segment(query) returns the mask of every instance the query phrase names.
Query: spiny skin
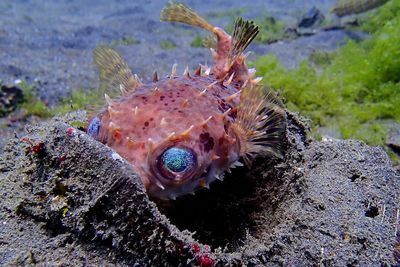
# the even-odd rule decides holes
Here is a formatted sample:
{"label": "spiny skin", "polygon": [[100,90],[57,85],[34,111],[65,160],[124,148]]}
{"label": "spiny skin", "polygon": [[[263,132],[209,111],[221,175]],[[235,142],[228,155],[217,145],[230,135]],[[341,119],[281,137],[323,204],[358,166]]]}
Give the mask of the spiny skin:
{"label": "spiny skin", "polygon": [[[150,195],[155,195],[160,198],[166,198],[192,192],[200,185],[207,185],[239,158],[239,146],[234,134],[230,128],[235,114],[231,111],[226,117],[221,116],[224,112],[238,103],[238,98],[228,102],[225,98],[237,91],[231,86],[226,87],[219,85],[211,86],[205,93],[200,94],[213,80],[207,77],[195,76],[193,77],[179,77],[172,79],[167,78],[149,85],[143,85],[114,103],[105,111],[98,116],[102,125],[97,138],[115,150],[123,157],[134,165]],[[197,176],[191,183],[183,185],[179,182],[163,179],[154,163],[166,148],[178,146],[191,148],[196,153],[198,164]],[[154,176],[162,180],[164,189],[160,188],[155,181]],[[186,134],[182,134],[193,125],[192,129]],[[203,172],[209,167],[208,173]],[[208,123],[204,123],[210,117]]]}
{"label": "spiny skin", "polygon": [[[253,79],[254,71],[247,68],[243,51],[258,33],[258,27],[251,22],[238,19],[235,23],[235,30],[232,37],[220,28],[212,26],[191,9],[181,4],[174,3],[168,5],[161,13],[161,20],[176,21],[203,28],[215,34],[217,38],[217,48],[212,51],[215,64],[211,67],[199,68],[191,75],[187,68],[182,76],[177,76],[174,64],[170,76],[160,80],[155,72],[152,84],[143,84],[131,71],[118,53],[111,48],[99,47],[94,52],[96,64],[100,72],[100,90],[105,93],[107,107],[91,120],[88,131],[91,136],[112,148],[133,165],[139,175],[149,195],[161,199],[172,199],[185,194],[191,193],[200,188],[207,187],[216,179],[222,179],[223,173],[231,168],[243,165],[238,161],[242,157],[249,167],[254,157],[263,154],[280,157],[286,127],[286,114],[283,106],[273,93],[265,91],[257,85],[260,79]],[[120,91],[120,99],[112,100],[108,95],[114,95]]]}

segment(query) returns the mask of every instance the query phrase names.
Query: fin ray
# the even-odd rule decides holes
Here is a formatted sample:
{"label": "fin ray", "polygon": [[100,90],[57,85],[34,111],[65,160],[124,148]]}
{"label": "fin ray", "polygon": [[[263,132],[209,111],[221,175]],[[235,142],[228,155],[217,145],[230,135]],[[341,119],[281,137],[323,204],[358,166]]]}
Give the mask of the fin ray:
{"label": "fin ray", "polygon": [[230,62],[232,64],[234,63],[238,56],[240,56],[243,52],[257,35],[259,33],[259,29],[257,25],[252,21],[248,20],[244,20],[243,18],[239,17],[235,22],[234,27],[234,31],[232,37],[233,44],[229,54]]}
{"label": "fin ray", "polygon": [[187,6],[181,3],[172,2],[172,3],[167,4],[167,6],[162,9],[160,16],[160,20],[163,21],[179,22],[198,27],[203,28],[209,31],[213,32],[214,27],[210,24],[203,18],[193,10]]}
{"label": "fin ray", "polygon": [[286,115],[284,107],[282,103],[277,97],[275,93],[269,90],[265,90],[260,86],[249,86],[242,91],[236,119],[233,125],[233,130],[237,136],[240,142],[240,154],[244,159],[245,162],[249,167],[254,157],[260,154],[268,154],[275,157],[281,158],[286,130]]}
{"label": "fin ray", "polygon": [[103,95],[106,93],[113,97],[120,95],[122,91],[129,91],[135,89],[137,85],[137,82],[127,64],[117,51],[111,48],[103,46],[100,46],[95,49],[93,53],[94,57],[94,61],[99,71],[100,79],[99,94]]}

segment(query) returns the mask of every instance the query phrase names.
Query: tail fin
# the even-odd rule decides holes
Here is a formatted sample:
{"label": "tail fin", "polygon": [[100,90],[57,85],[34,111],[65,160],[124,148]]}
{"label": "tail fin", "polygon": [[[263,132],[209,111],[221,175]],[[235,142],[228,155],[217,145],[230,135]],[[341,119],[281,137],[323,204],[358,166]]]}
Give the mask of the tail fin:
{"label": "tail fin", "polygon": [[214,26],[210,24],[203,18],[193,10],[187,6],[181,3],[170,3],[162,9],[160,16],[160,21],[166,21],[179,22],[198,27],[203,28],[213,33]]}

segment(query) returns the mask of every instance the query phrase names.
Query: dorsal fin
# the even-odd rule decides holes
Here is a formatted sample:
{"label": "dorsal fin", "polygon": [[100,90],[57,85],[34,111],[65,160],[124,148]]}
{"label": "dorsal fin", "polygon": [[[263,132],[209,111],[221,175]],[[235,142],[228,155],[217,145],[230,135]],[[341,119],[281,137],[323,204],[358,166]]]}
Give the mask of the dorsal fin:
{"label": "dorsal fin", "polygon": [[112,97],[119,96],[121,92],[134,90],[138,84],[138,81],[134,77],[131,71],[126,63],[116,50],[108,47],[100,46],[95,49],[93,53],[94,55],[94,61],[99,71],[100,79],[99,92],[102,96],[106,93]]}
{"label": "dorsal fin", "polygon": [[240,154],[244,159],[245,162],[249,167],[254,157],[265,154],[281,158],[282,149],[285,137],[287,124],[286,119],[286,113],[283,105],[274,92],[267,90],[260,86],[256,85],[248,85],[242,92],[240,98],[240,103],[237,110],[237,116],[232,126],[232,128],[239,140],[240,144]]}
{"label": "dorsal fin", "polygon": [[160,18],[161,21],[166,21],[179,22],[198,27],[203,28],[211,32],[213,32],[214,27],[210,24],[203,18],[193,10],[187,6],[181,3],[170,3],[161,11]]}
{"label": "dorsal fin", "polygon": [[232,40],[233,44],[229,53],[230,63],[233,64],[239,55],[240,56],[259,32],[259,29],[257,25],[255,25],[253,21],[245,20],[240,17],[235,21],[234,27],[234,31],[232,36]]}

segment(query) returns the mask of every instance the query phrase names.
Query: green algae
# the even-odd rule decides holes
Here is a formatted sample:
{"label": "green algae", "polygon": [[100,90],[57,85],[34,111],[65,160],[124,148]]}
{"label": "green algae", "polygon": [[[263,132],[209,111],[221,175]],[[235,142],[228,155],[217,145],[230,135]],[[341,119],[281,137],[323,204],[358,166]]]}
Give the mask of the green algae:
{"label": "green algae", "polygon": [[50,107],[42,100],[37,96],[36,90],[34,86],[29,85],[23,80],[19,85],[23,92],[23,101],[19,108],[24,110],[27,116],[33,115],[42,118],[47,118],[52,117],[56,115],[62,115],[75,110],[84,109],[98,98],[98,93],[94,90],[90,90],[78,89],[72,92],[70,96],[62,100],[60,104],[54,107]]}
{"label": "green algae", "polygon": [[110,44],[110,46],[114,47],[117,46],[126,46],[135,45],[140,43],[140,41],[135,38],[131,36],[125,36],[121,38],[113,41]]}
{"label": "green algae", "polygon": [[211,11],[206,14],[206,16],[208,19],[217,18],[221,18],[228,17],[233,18],[233,19],[243,15],[247,10],[247,8],[243,8],[239,7],[237,8],[233,8],[227,9],[220,11]]}
{"label": "green algae", "polygon": [[74,111],[87,108],[87,106],[93,103],[95,103],[98,98],[99,98],[97,90],[90,90],[78,89],[74,91],[73,91],[70,96],[62,101],[61,104],[54,108],[52,111],[54,115],[62,115],[72,111]]}
{"label": "green algae", "polygon": [[45,118],[53,116],[52,115],[50,111],[50,110],[46,104],[37,96],[37,92],[34,86],[27,85],[29,84],[24,81],[22,81],[19,85],[19,86],[22,90],[23,94],[23,101],[20,107],[24,110],[25,110],[28,115],[32,115]]}
{"label": "green algae", "polygon": [[334,58],[335,52],[320,51],[316,50],[311,53],[309,57],[309,61],[315,65],[315,66],[320,67],[326,66],[330,64],[331,63],[333,58]]}
{"label": "green algae", "polygon": [[381,7],[369,12],[370,13],[366,16],[361,18],[360,21],[360,26],[359,28],[366,32],[374,33],[375,32],[381,29],[382,25],[382,23],[386,21],[390,21],[392,18],[399,17],[400,15],[400,1],[394,0],[390,1],[389,1]]}
{"label": "green algae", "polygon": [[[386,121],[400,121],[400,16],[397,15],[400,9],[398,2],[383,6],[369,26],[359,26],[369,28],[372,34],[370,39],[358,43],[350,42],[333,54],[325,55],[322,52],[301,63],[297,69],[288,70],[282,66],[275,56],[268,55],[260,58],[253,64],[258,69],[258,74],[264,77],[264,85],[280,90],[285,98],[288,109],[295,110],[312,119],[314,128],[335,126],[340,132],[343,138],[350,138],[361,139],[372,145],[383,145],[387,130]],[[389,10],[395,7],[397,11]]]}
{"label": "green algae", "polygon": [[169,50],[173,49],[177,47],[177,44],[174,42],[168,39],[162,39],[164,40],[160,40],[160,48],[164,50]]}
{"label": "green algae", "polygon": [[191,43],[190,44],[191,47],[197,48],[204,47],[203,44],[203,39],[200,35],[196,35],[193,39]]}
{"label": "green algae", "polygon": [[[254,22],[259,28],[259,33],[256,37],[253,42],[267,44],[275,42],[279,40],[294,38],[293,34],[287,31],[287,25],[272,16],[267,15],[260,18],[255,19]],[[232,18],[232,21],[224,28],[229,33],[233,33],[235,18]]]}
{"label": "green algae", "polygon": [[259,26],[260,31],[258,35],[255,39],[254,41],[260,43],[272,43],[280,40],[293,38],[292,37],[290,33],[286,31],[287,25],[286,25],[272,16],[265,16],[264,18],[258,19],[255,20],[255,24]]}

